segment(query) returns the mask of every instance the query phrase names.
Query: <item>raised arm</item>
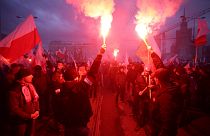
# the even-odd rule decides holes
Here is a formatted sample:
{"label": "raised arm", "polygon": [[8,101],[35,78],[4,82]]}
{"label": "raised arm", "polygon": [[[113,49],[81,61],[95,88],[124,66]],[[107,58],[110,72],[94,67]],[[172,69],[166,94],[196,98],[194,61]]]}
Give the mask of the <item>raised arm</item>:
{"label": "raised arm", "polygon": [[88,76],[89,76],[93,78],[95,78],[95,76],[98,72],[101,62],[102,56],[105,52],[106,48],[106,45],[105,44],[103,45],[102,46],[93,63],[91,66],[90,71],[89,69]]}

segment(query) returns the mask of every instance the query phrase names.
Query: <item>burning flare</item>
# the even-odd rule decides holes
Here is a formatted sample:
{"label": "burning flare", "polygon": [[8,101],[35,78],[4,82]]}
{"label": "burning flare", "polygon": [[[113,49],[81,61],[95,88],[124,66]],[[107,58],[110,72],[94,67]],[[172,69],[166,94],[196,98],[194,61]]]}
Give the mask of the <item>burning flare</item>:
{"label": "burning flare", "polygon": [[112,17],[112,15],[105,15],[101,17],[101,34],[103,38],[103,42],[105,45],[105,40],[111,27]]}
{"label": "burning flare", "polygon": [[[174,15],[179,8],[183,0],[178,0],[174,1],[170,0],[164,0],[160,2],[161,1],[153,0],[137,0],[137,6],[139,9],[136,16],[136,27],[135,29],[140,37],[145,43],[147,46],[147,48],[152,48],[146,43],[147,35],[152,34],[152,31],[155,27],[155,29],[159,29],[161,25],[163,25],[165,22],[166,18]],[[151,6],[148,6],[149,5]]]}
{"label": "burning flare", "polygon": [[140,37],[140,38],[145,39],[148,33],[147,26],[143,24],[137,24],[135,29]]}
{"label": "burning flare", "polygon": [[116,58],[119,52],[119,49],[114,49],[113,55],[114,55],[116,61]]}
{"label": "burning flare", "polygon": [[103,38],[103,42],[105,45],[105,40],[111,27],[112,19],[113,19],[112,14],[114,10],[114,1],[112,0],[66,0],[67,3],[71,4],[77,8],[79,12],[85,13],[84,14],[84,15],[89,17],[96,18],[94,19],[100,18],[101,22],[101,34]]}
{"label": "burning flare", "polygon": [[32,62],[32,59],[28,59],[29,62]]}
{"label": "burning flare", "polygon": [[147,47],[147,49],[151,49],[151,46],[148,45],[146,41],[146,37],[150,32],[151,34],[151,29],[148,27],[146,23],[140,23],[136,25],[135,29],[141,39],[143,40]]}

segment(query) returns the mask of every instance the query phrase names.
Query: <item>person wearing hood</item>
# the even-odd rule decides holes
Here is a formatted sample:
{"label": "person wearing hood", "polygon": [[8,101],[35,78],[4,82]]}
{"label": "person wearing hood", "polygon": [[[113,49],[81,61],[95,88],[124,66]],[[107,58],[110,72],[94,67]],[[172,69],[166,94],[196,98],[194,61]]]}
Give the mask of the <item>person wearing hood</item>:
{"label": "person wearing hood", "polygon": [[180,88],[180,86],[172,81],[171,79],[170,72],[168,69],[164,68],[158,68],[151,76],[155,81],[157,86],[157,92],[152,113],[152,122],[150,128],[151,126],[151,135],[154,136],[176,136],[177,133],[179,116],[181,112],[183,103],[183,100]]}

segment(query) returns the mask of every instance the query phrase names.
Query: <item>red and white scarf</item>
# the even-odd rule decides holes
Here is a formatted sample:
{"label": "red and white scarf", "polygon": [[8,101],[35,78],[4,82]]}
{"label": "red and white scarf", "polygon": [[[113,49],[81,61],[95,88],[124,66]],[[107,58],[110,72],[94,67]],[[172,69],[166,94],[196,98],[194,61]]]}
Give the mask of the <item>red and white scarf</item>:
{"label": "red and white scarf", "polygon": [[24,84],[22,87],[22,92],[26,101],[27,102],[31,102],[31,100],[37,101],[39,97],[34,87],[31,83],[27,83],[29,84]]}

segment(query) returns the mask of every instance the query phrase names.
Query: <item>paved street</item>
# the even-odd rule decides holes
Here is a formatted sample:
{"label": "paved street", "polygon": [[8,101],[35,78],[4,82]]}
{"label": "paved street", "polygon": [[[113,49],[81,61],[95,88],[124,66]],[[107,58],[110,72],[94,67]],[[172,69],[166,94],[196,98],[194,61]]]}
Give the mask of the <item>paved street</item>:
{"label": "paved street", "polygon": [[[146,136],[146,131],[148,130],[142,128],[138,128],[134,119],[132,115],[131,107],[126,103],[118,102],[120,103],[116,104],[115,99],[115,94],[112,90],[108,89],[103,89],[99,94],[97,98],[90,98],[94,114],[91,119],[88,125],[90,129],[90,135],[93,136]],[[210,134],[210,117],[207,115],[198,111],[195,110],[197,109],[191,109],[186,112],[186,114],[187,118],[184,119],[188,120],[188,124],[186,124],[180,128],[179,128],[178,132],[178,136],[209,136]],[[53,120],[49,118],[44,118],[46,119],[38,120],[37,125],[37,135],[42,136],[62,136],[64,131],[62,127]]]}

